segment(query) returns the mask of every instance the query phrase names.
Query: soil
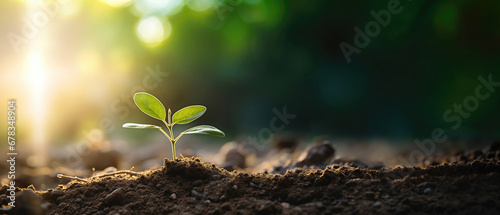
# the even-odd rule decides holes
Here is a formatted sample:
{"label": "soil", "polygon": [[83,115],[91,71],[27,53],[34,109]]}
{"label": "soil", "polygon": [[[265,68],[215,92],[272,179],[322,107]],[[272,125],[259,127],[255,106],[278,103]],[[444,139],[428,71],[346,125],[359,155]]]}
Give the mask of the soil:
{"label": "soil", "polygon": [[[4,214],[169,214],[330,214],[336,213],[349,214],[398,214],[419,213],[442,214],[500,214],[500,169],[499,152],[492,145],[489,152],[473,153],[456,155],[458,161],[450,162],[443,158],[437,161],[412,167],[384,167],[352,165],[345,163],[329,163],[322,169],[302,168],[284,168],[283,174],[273,174],[265,172],[252,174],[236,170],[230,172],[215,165],[202,162],[200,158],[179,158],[175,160],[165,159],[163,167],[138,173],[137,175],[123,174],[92,179],[87,182],[74,180],[57,188],[39,192],[32,186],[24,189],[16,188],[16,208],[3,207],[0,211]],[[6,196],[7,185],[0,188],[0,203],[5,206],[9,201]],[[327,153],[334,153],[327,149]]]}

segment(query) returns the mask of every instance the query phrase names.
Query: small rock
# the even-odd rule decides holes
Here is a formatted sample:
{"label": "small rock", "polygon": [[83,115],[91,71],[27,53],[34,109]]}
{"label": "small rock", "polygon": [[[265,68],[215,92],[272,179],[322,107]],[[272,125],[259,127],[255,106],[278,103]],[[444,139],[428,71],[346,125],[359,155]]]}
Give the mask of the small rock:
{"label": "small rock", "polygon": [[48,203],[43,203],[42,202],[41,207],[44,211],[48,211],[48,210],[50,206],[50,204]]}
{"label": "small rock", "polygon": [[238,147],[238,143],[234,142],[228,142],[222,147],[221,148],[219,152],[220,154],[225,155],[225,159],[224,162],[221,167],[229,171],[232,171],[238,168],[245,168],[246,166],[246,156],[244,152]]}
{"label": "small rock", "polygon": [[424,194],[428,195],[432,193],[432,188],[427,188],[424,190]]}
{"label": "small rock", "polygon": [[236,166],[240,168],[244,168],[246,167],[246,163],[245,162],[246,158],[244,154],[237,149],[236,148],[232,148],[234,149],[229,150],[225,158],[225,163],[231,163]]}
{"label": "small rock", "polygon": [[193,186],[196,187],[198,187],[202,185],[203,184],[203,180],[196,180],[193,182]]}
{"label": "small rock", "polygon": [[338,202],[339,205],[348,206],[349,204],[348,200],[344,199],[339,199]]}
{"label": "small rock", "polygon": [[222,201],[226,200],[226,197],[227,196],[223,195],[219,197],[219,201]]}
{"label": "small rock", "polygon": [[177,198],[177,195],[174,193],[170,195],[170,198],[174,200]]}
{"label": "small rock", "polygon": [[381,207],[382,205],[383,204],[379,201],[375,202],[373,206],[376,207]]}
{"label": "small rock", "polygon": [[124,198],[126,193],[125,192],[122,188],[117,188],[112,192],[105,196],[107,197],[104,198],[104,202],[108,204],[118,204],[122,202]]}
{"label": "small rock", "polygon": [[236,185],[235,184],[232,188],[236,190],[238,189],[238,186]]}
{"label": "small rock", "polygon": [[298,141],[299,142],[293,135],[289,134],[280,134],[282,135],[277,135],[273,142],[273,147],[279,150],[288,149],[291,151],[295,150],[298,145]]}
{"label": "small rock", "polygon": [[392,206],[396,206],[397,205],[399,201],[398,201],[394,199],[393,199],[389,201],[388,204],[388,205]]}
{"label": "small rock", "polygon": [[286,209],[290,208],[290,204],[285,202],[281,203],[281,206],[285,209]]}
{"label": "small rock", "polygon": [[80,198],[78,198],[74,201],[78,204],[80,204],[84,201]]}
{"label": "small rock", "polygon": [[333,157],[335,153],[335,149],[333,147],[329,142],[330,141],[324,141],[324,142],[309,149],[309,150],[305,159],[299,162],[295,165],[299,167],[304,166],[319,165],[323,164]]}
{"label": "small rock", "polygon": [[191,195],[197,199],[201,199],[202,195],[201,197],[201,194],[194,190],[191,190]]}
{"label": "small rock", "polygon": [[58,206],[60,208],[64,208],[69,206],[69,204],[65,202],[61,202]]}

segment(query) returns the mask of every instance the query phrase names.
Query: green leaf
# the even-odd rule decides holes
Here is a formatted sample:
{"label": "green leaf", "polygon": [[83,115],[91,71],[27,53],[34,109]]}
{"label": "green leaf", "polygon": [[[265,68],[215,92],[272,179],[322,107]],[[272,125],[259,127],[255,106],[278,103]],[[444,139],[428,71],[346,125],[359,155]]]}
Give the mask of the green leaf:
{"label": "green leaf", "polygon": [[192,105],[194,106],[190,106],[183,108],[175,113],[174,114],[172,120],[172,124],[186,124],[193,121],[198,118],[202,116],[205,112],[207,108],[201,105]]}
{"label": "green leaf", "polygon": [[161,127],[154,125],[144,124],[130,123],[126,123],[121,127],[128,128],[145,129],[151,129],[153,128],[160,129]]}
{"label": "green leaf", "polygon": [[208,125],[199,125],[201,126],[196,126],[188,129],[182,132],[181,134],[203,134],[216,136],[223,137],[225,136],[224,132],[212,126]]}
{"label": "green leaf", "polygon": [[134,95],[134,101],[141,111],[150,116],[157,119],[161,120],[165,120],[166,114],[165,108],[163,105],[157,98],[150,94],[142,92],[139,92]]}

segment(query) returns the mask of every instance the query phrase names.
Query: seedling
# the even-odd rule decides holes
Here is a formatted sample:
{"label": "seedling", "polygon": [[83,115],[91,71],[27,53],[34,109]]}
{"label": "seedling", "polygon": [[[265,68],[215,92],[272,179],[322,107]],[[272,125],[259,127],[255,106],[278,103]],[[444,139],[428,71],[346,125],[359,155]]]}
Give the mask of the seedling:
{"label": "seedling", "polygon": [[158,99],[150,94],[141,92],[135,94],[133,98],[135,103],[141,111],[150,116],[163,122],[166,126],[169,132],[169,134],[164,131],[160,126],[155,125],[131,123],[126,123],[122,126],[125,128],[148,129],[158,129],[170,140],[172,147],[173,159],[176,159],[175,145],[181,136],[188,134],[204,134],[222,137],[225,136],[224,132],[210,125],[201,125],[190,128],[182,132],[176,137],[174,137],[173,130],[173,126],[176,124],[186,124],[191,122],[202,116],[206,111],[207,108],[201,105],[188,106],[183,108],[171,115],[171,110],[168,108],[168,117],[163,104]]}

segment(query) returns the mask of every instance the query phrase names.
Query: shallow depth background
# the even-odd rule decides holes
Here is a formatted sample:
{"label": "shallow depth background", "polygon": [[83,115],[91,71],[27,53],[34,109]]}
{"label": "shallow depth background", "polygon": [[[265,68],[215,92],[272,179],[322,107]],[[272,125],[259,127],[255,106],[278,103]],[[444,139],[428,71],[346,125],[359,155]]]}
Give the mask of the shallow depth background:
{"label": "shallow depth background", "polygon": [[[158,131],[125,130],[121,126],[124,122],[159,123],[140,112],[132,103],[133,92],[145,90],[156,96],[167,106],[175,110],[191,104],[202,104],[208,107],[206,114],[192,124],[212,124],[226,132],[227,138],[194,136],[185,140],[195,142],[206,141],[215,148],[228,141],[263,136],[264,145],[269,139],[262,132],[274,117],[274,109],[296,115],[282,130],[303,137],[307,142],[319,135],[328,135],[333,138],[371,139],[376,138],[408,142],[415,138],[429,138],[434,128],[443,128],[451,139],[461,140],[494,139],[500,137],[498,108],[500,92],[495,91],[464,119],[458,129],[450,129],[456,122],[446,122],[442,115],[469,96],[474,96],[480,75],[500,82],[500,2],[493,0],[467,1],[444,0],[440,1],[400,1],[400,13],[392,14],[387,26],[382,28],[359,53],[350,56],[352,61],[348,64],[339,45],[343,42],[353,45],[356,34],[355,27],[363,28],[375,19],[369,12],[387,10],[389,1],[281,1],[247,0],[226,1],[212,0],[113,0],[91,1],[76,0],[54,1],[30,0],[5,0],[0,3],[0,56],[1,102],[14,97],[17,101],[17,129],[18,145],[46,155],[63,157],[83,143],[94,143],[93,147],[134,147],[153,142],[167,143]],[[48,151],[46,146],[61,146],[61,151]],[[161,156],[170,151],[170,146],[163,145]],[[4,107],[0,120],[7,121]],[[30,163],[37,163],[41,158],[32,158]]]}

